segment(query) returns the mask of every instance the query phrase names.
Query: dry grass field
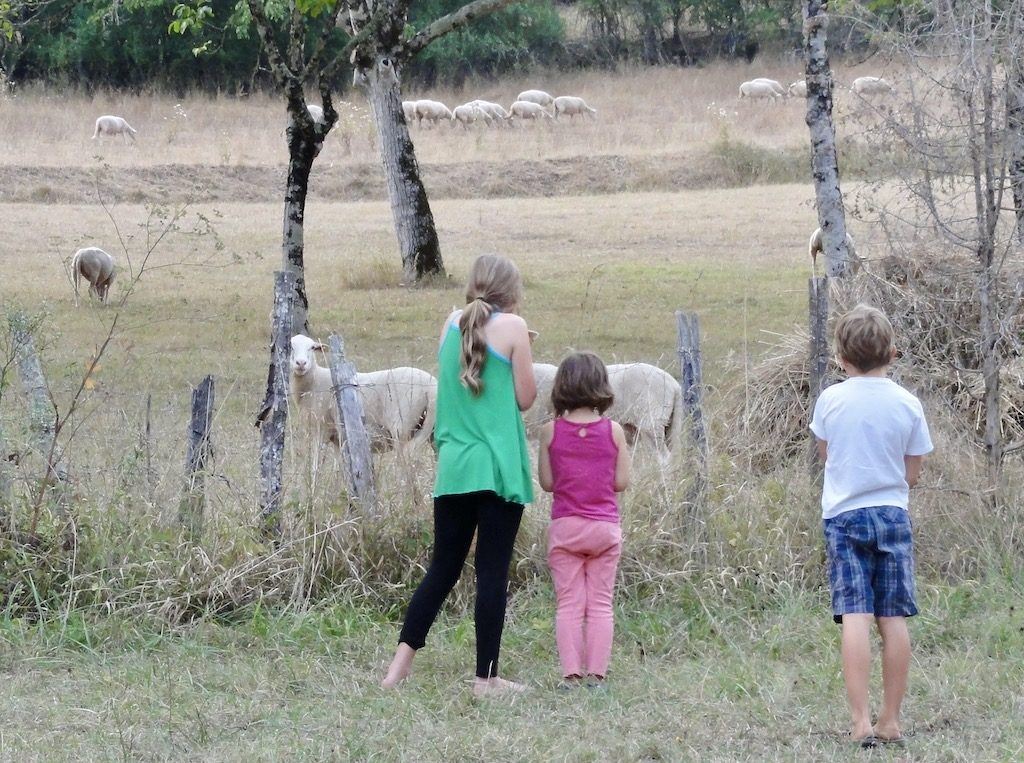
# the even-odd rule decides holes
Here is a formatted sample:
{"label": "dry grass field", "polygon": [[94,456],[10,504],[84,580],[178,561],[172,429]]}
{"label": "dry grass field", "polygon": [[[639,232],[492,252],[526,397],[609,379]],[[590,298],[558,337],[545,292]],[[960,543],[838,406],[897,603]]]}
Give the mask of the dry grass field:
{"label": "dry grass field", "polygon": [[[319,160],[306,220],[307,274],[314,334],[341,333],[359,370],[413,364],[434,372],[438,324],[460,295],[467,264],[480,251],[506,252],[520,264],[527,285],[523,315],[538,332],[536,359],[555,363],[568,349],[594,349],[609,362],[639,360],[676,372],[674,309],[695,310],[701,317],[712,456],[708,500],[694,515],[692,454],[683,446],[665,472],[639,451],[637,482],[623,502],[626,536],[612,684],[606,693],[557,694],[550,588],[544,566],[545,498],[529,509],[516,549],[504,668],[533,687],[524,701],[475,704],[463,687],[472,650],[471,587],[463,580],[408,689],[396,695],[375,689],[405,602],[429,552],[431,458],[382,455],[377,462],[383,519],[368,520],[346,507],[336,463],[310,482],[294,441],[287,452],[288,544],[273,550],[254,533],[258,434],[251,424],[265,386],[272,274],[280,265],[282,111],[275,99],[22,93],[0,104],[0,307],[40,316],[39,345],[57,407],[64,411],[116,313],[117,331],[66,434],[79,545],[35,554],[0,546],[0,674],[0,760],[842,760],[860,756],[847,742],[836,632],[827,616],[816,500],[803,462],[755,473],[744,459],[735,402],[751,392],[747,376],[777,337],[805,321],[813,192],[801,157],[807,138],[799,104],[737,104],[734,85],[752,75],[796,79],[794,66],[713,65],[704,69],[565,74],[481,85],[460,95],[442,91],[411,94],[453,102],[481,96],[504,102],[529,85],[582,95],[600,110],[598,121],[489,130],[413,129],[451,281],[413,290],[401,286],[391,215],[382,195],[366,112],[355,95]],[[929,408],[939,449],[913,502],[925,613],[912,624],[917,649],[906,713],[910,750],[872,753],[883,760],[1017,760],[1024,753],[1021,587],[1012,551],[1021,523],[1014,513],[992,518],[977,492],[983,468],[944,408]],[[217,380],[213,473],[203,543],[183,543],[176,530],[190,386],[210,372]],[[120,259],[115,301],[176,208],[184,211],[154,251],[124,307],[75,306],[64,264],[79,245],[101,245]],[[92,119],[100,113],[122,113],[141,133],[136,147],[90,141]],[[14,379],[0,399],[0,430],[15,451],[27,440],[22,399]],[[18,522],[24,523],[40,464],[27,453],[17,465]],[[884,255],[882,235],[869,222],[853,221],[859,251],[871,261]],[[854,133],[846,95],[840,94],[840,139]],[[1009,495],[1021,495],[1019,465],[1008,469]]]}

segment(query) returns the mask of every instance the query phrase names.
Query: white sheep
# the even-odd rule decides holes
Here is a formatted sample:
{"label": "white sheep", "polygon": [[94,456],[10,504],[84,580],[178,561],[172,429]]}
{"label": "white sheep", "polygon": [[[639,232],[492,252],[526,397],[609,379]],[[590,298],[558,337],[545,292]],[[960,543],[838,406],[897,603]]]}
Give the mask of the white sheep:
{"label": "white sheep", "polygon": [[407,124],[411,123],[416,117],[416,105],[417,101],[402,101],[402,108],[404,117]]}
{"label": "white sheep", "polygon": [[71,268],[75,292],[75,305],[79,305],[80,281],[83,276],[89,284],[89,291],[102,302],[106,302],[108,297],[109,289],[115,277],[116,263],[113,257],[102,249],[95,247],[86,247],[76,251],[71,262]]}
{"label": "white sheep", "polygon": [[682,391],[679,383],[672,375],[657,367],[644,363],[616,364],[607,366],[609,382],[614,394],[614,402],[606,414],[621,425],[630,441],[645,443],[655,450],[663,463],[667,462],[671,450],[679,438],[683,417]]}
{"label": "white sheep", "polygon": [[572,96],[560,96],[554,99],[554,116],[556,119],[561,115],[567,115],[571,119],[577,115],[586,115],[595,118],[597,111],[586,104],[583,98]]}
{"label": "white sheep", "polygon": [[[427,372],[412,367],[400,367],[381,371],[355,374],[355,383],[362,399],[365,425],[372,445],[377,450],[415,446],[429,440],[433,431],[436,407],[436,379]],[[304,424],[314,438],[316,446],[326,443],[340,445],[340,431],[330,370],[317,364],[315,350],[327,350],[322,344],[300,333],[291,338],[290,389]]]}
{"label": "white sheep", "polygon": [[424,120],[435,125],[442,120],[451,121],[453,117],[451,110],[441,102],[430,100],[419,100],[415,102],[415,115],[419,124]]}
{"label": "white sheep", "polygon": [[478,99],[469,103],[476,106],[491,118],[492,122],[494,121],[506,123],[510,115],[500,104]]}
{"label": "white sheep", "polygon": [[465,128],[478,121],[483,121],[489,125],[491,121],[491,116],[473,102],[457,106],[452,111],[452,120]]}
{"label": "white sheep", "polygon": [[[809,255],[812,261],[812,271],[816,263],[816,258],[818,254],[824,252],[822,228],[818,227],[812,234],[809,241],[808,248]],[[863,261],[856,252],[854,241],[851,235],[847,231],[845,240],[849,256],[849,260],[851,271],[855,272],[859,271]]]}
{"label": "white sheep", "polygon": [[774,103],[780,95],[773,86],[766,82],[758,81],[748,81],[741,84],[739,88],[739,98],[763,99],[767,99]]}
{"label": "white sheep", "polygon": [[537,437],[542,426],[554,417],[551,396],[557,367],[551,364],[534,362],[533,369],[537,393],[534,405],[523,414],[524,423],[529,437]]}
{"label": "white sheep", "polygon": [[531,102],[546,107],[552,105],[555,99],[551,95],[544,91],[540,90],[529,90],[521,92],[517,97],[515,101]]}
{"label": "white sheep", "polygon": [[858,95],[889,94],[893,92],[893,88],[891,84],[881,77],[868,76],[864,76],[855,79],[851,86],[851,91]]}
{"label": "white sheep", "polygon": [[516,100],[511,106],[509,110],[510,120],[516,118],[524,120],[551,119],[553,115],[542,106],[533,102]]}
{"label": "white sheep", "polygon": [[124,142],[129,138],[134,142],[137,131],[122,117],[110,115],[104,115],[96,118],[94,133],[92,137],[94,139],[101,135],[121,135]]}
{"label": "white sheep", "polygon": [[751,82],[762,82],[766,83],[772,87],[776,94],[783,97],[787,96],[788,92],[786,88],[778,81],[770,78],[760,77],[762,78],[754,78]]}
{"label": "white sheep", "polygon": [[806,98],[807,92],[806,80],[800,80],[790,84],[787,92],[790,97]]}
{"label": "white sheep", "polygon": [[323,124],[324,122],[324,112],[322,106],[315,104],[307,104],[307,110],[315,124],[316,123]]}

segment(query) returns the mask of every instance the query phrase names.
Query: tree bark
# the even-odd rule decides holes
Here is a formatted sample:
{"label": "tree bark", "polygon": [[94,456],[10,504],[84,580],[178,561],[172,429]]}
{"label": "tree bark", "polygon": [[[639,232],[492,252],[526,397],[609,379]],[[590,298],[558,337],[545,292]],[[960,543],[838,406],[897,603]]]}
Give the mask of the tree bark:
{"label": "tree bark", "polygon": [[379,145],[403,266],[403,276],[406,283],[414,283],[428,276],[443,276],[445,272],[434,220],[425,188],[422,182],[412,142],[402,109],[398,78],[393,59],[385,56],[376,58],[373,64],[357,71],[357,79],[365,86],[379,138]]}
{"label": "tree bark", "polygon": [[1007,125],[1009,150],[1008,165],[1015,215],[1016,238],[1019,244],[1024,245],[1024,67],[1017,52],[1008,76],[1007,87]]}
{"label": "tree bark", "polygon": [[11,528],[11,518],[13,503],[12,493],[13,475],[7,452],[2,423],[0,420],[0,535]]}
{"label": "tree bark", "polygon": [[294,275],[293,286],[294,294],[289,337],[300,333],[309,335],[308,315],[309,305],[305,285],[304,242],[304,218],[309,178],[314,160],[321,145],[303,128],[290,105],[287,132],[289,154],[288,175],[285,196],[282,241],[282,253],[283,267]]}
{"label": "tree bark", "polygon": [[376,507],[376,501],[370,443],[364,422],[364,413],[362,397],[357,388],[355,366],[345,357],[343,342],[339,336],[332,334],[329,338],[330,355],[329,362],[340,431],[339,438],[349,477],[351,493],[364,510],[372,513]]}
{"label": "tree bark", "polygon": [[845,212],[840,185],[834,124],[832,118],[832,77],[826,48],[827,34],[827,0],[805,0],[803,7],[804,27],[805,75],[807,86],[807,105],[806,122],[810,130],[812,171],[819,224],[822,230],[827,277],[841,277],[851,268],[846,240]]}
{"label": "tree bark", "polygon": [[294,294],[294,273],[290,271],[277,271],[275,275],[274,304],[272,316],[271,355],[264,408],[256,422],[261,430],[260,468],[261,495],[259,507],[261,530],[266,537],[277,538],[281,533],[280,518],[283,490],[283,467],[285,436],[287,417],[289,376],[288,361],[292,320],[292,305]]}

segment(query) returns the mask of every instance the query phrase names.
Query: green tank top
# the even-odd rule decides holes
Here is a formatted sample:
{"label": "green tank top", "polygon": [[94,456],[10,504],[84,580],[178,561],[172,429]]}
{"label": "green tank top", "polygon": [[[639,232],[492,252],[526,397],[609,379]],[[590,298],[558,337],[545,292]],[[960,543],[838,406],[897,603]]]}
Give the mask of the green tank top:
{"label": "green tank top", "polygon": [[475,395],[461,383],[461,334],[456,320],[452,323],[440,347],[435,436],[439,456],[433,497],[484,491],[492,491],[509,502],[524,504],[533,501],[533,489],[524,424],[516,402],[511,361],[490,348],[482,369],[483,393]]}

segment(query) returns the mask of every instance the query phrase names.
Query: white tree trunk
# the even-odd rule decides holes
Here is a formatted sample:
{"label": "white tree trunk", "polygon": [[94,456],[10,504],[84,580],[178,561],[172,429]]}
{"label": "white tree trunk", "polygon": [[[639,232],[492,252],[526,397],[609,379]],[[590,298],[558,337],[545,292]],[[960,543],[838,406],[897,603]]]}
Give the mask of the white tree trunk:
{"label": "white tree trunk", "polygon": [[827,31],[827,0],[805,0],[803,7],[805,67],[807,90],[807,107],[806,120],[810,133],[812,170],[819,224],[823,234],[823,246],[826,264],[826,274],[830,277],[840,277],[848,271],[850,266],[846,235],[845,211],[840,186],[834,124],[832,118],[832,78],[826,47]]}
{"label": "white tree trunk", "polygon": [[412,142],[402,109],[398,78],[391,59],[379,56],[372,66],[357,70],[357,80],[365,87],[379,137],[379,146],[387,184],[388,193],[400,248],[405,282],[413,283],[426,276],[445,274],[433,216],[421,177]]}

